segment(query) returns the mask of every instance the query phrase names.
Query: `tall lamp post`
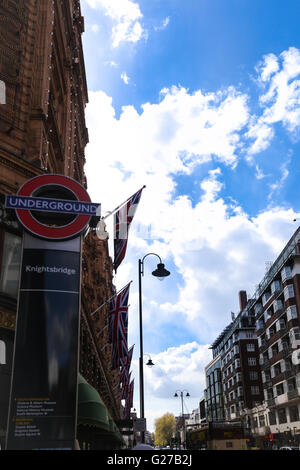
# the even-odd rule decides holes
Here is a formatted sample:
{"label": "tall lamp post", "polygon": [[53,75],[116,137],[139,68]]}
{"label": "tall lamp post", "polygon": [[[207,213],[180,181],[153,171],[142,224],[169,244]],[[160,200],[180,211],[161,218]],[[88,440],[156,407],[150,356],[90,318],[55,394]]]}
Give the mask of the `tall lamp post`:
{"label": "tall lamp post", "polygon": [[[140,418],[144,419],[145,416],[144,411],[144,385],[143,362],[143,340],[142,317],[142,276],[144,276],[144,261],[147,256],[153,255],[159,258],[159,262],[157,266],[157,269],[152,272],[152,275],[161,279],[162,279],[170,275],[170,271],[166,270],[159,255],[155,253],[147,253],[143,258],[138,260],[139,284],[139,316],[140,338],[140,346],[139,369],[140,403]],[[141,434],[142,444],[145,440],[145,434],[144,430]]]}
{"label": "tall lamp post", "polygon": [[181,390],[176,390],[174,397],[178,397],[177,391],[178,392],[180,393],[181,402],[182,416],[182,420],[183,434],[184,446],[186,443],[186,438],[185,427],[185,423],[183,407],[183,393],[186,392],[186,397],[189,397],[190,395],[188,391],[187,390],[179,391]]}

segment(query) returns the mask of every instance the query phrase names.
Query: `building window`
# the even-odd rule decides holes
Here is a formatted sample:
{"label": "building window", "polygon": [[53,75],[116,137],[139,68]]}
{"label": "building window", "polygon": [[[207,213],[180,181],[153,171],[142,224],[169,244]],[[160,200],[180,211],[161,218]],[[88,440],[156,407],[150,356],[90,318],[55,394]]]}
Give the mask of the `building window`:
{"label": "building window", "polygon": [[241,377],[241,372],[238,372],[235,377],[236,377],[236,382],[238,382],[242,380]]}
{"label": "building window", "polygon": [[2,340],[0,340],[0,365],[2,365],[6,364],[6,346],[4,341]]}
{"label": "building window", "polygon": [[250,357],[248,359],[248,365],[251,366],[256,366],[256,358]]}
{"label": "building window", "polygon": [[252,422],[253,428],[257,428],[257,423],[258,425],[257,418],[255,415],[252,419]]}
{"label": "building window", "polygon": [[251,394],[254,395],[259,395],[260,392],[259,387],[260,386],[251,386]]}
{"label": "building window", "polygon": [[287,320],[290,321],[292,319],[297,319],[298,317],[297,313],[297,309],[296,305],[292,305],[287,308]]}
{"label": "building window", "polygon": [[290,420],[292,422],[299,421],[299,414],[298,407],[296,406],[294,406],[289,408]]}
{"label": "building window", "polygon": [[281,364],[280,362],[278,363],[274,366],[274,374],[273,376],[275,377],[280,374],[281,374]]}
{"label": "building window", "polygon": [[280,408],[282,409],[278,409],[278,416],[279,424],[282,424],[287,422],[286,413],[286,412],[285,408]]}
{"label": "building window", "polygon": [[263,317],[258,320],[257,321],[256,329],[258,330],[263,329],[265,325],[264,319]]}
{"label": "building window", "polygon": [[295,297],[294,288],[292,284],[289,284],[289,285],[285,287],[284,292],[284,299],[287,300],[290,298],[291,298]]}
{"label": "building window", "polygon": [[252,352],[255,351],[255,345],[252,343],[248,343],[247,346],[247,350],[248,352]]}
{"label": "building window", "polygon": [[263,306],[266,304],[271,295],[271,292],[267,292],[269,291],[265,292],[262,296],[262,302]]}
{"label": "building window", "polygon": [[250,370],[249,375],[250,380],[258,380],[258,372],[256,371],[251,371]]}
{"label": "building window", "polygon": [[283,283],[286,279],[291,278],[292,274],[290,266],[287,266],[282,269],[281,274],[282,281]]}
{"label": "building window", "polygon": [[275,412],[271,411],[273,412],[269,412],[268,416],[269,418],[269,423],[270,427],[272,425],[276,425],[277,423],[276,419],[276,415]]}
{"label": "building window", "polygon": [[272,282],[271,285],[271,290],[272,294],[279,290],[280,290],[280,282],[277,280],[276,280]]}
{"label": "building window", "polygon": [[280,383],[280,384],[276,386],[276,396],[282,395],[284,392],[283,383]]}
{"label": "building window", "polygon": [[15,235],[9,232],[0,232],[0,265],[1,269],[0,274],[0,292],[1,292],[17,299],[18,292],[19,276],[21,257],[21,237]]}
{"label": "building window", "polygon": [[265,426],[265,417],[264,415],[260,415],[259,418],[259,426],[261,427]]}

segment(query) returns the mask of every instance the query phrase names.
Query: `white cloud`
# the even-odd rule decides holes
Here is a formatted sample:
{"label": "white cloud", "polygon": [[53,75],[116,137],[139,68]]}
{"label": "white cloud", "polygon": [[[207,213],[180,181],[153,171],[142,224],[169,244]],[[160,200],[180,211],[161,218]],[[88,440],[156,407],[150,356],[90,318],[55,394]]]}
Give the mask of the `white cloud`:
{"label": "white cloud", "polygon": [[[241,132],[251,120],[246,97],[232,88],[216,93],[203,94],[200,90],[192,94],[183,88],[174,87],[164,90],[158,104],[145,103],[140,114],[132,105],[124,107],[119,118],[116,117],[112,101],[104,92],[90,92],[87,119],[90,137],[87,153],[86,171],[89,191],[94,201],[102,203],[103,211],[111,210],[145,184],[141,203],[134,220],[134,226],[130,233],[130,247],[126,259],[130,264],[126,274],[134,278],[137,257],[150,251],[159,252],[162,257],[174,263],[183,281],[175,287],[170,300],[160,301],[157,311],[152,314],[157,321],[167,323],[175,312],[186,318],[185,328],[195,331],[195,324],[199,341],[211,336],[220,326],[220,320],[226,324],[225,316],[237,305],[237,293],[241,288],[253,293],[254,285],[260,282],[265,261],[275,256],[278,246],[282,246],[294,229],[292,222],[294,215],[292,211],[268,208],[263,214],[279,223],[275,234],[264,233],[261,215],[251,219],[237,203],[225,201],[219,194],[224,188],[222,172],[219,165],[200,181],[195,181],[195,187],[201,195],[193,206],[187,194],[174,197],[176,175],[182,174],[191,175],[198,164],[211,161],[233,167],[237,163],[241,140]],[[133,229],[139,225],[151,228],[152,240],[140,235]],[[283,184],[287,174],[287,167],[282,168],[282,178],[277,184]],[[122,271],[122,264],[117,277]]]}
{"label": "white cloud", "polygon": [[289,174],[288,168],[287,168],[290,163],[290,160],[287,161],[281,165],[280,169],[281,173],[281,176],[279,180],[271,184],[270,185],[271,192],[269,193],[268,197],[269,201],[273,196],[275,192],[277,192],[282,189],[283,185]]}
{"label": "white cloud", "polygon": [[[268,124],[271,124],[282,121],[289,131],[294,131],[300,124],[300,83],[299,79],[300,73],[300,50],[292,47],[286,51],[282,52],[279,57],[281,61],[281,69],[275,69],[271,78],[268,74],[269,82],[265,84],[269,86],[268,90],[261,96],[260,100],[262,104],[266,108],[262,117],[263,121]],[[264,68],[261,73],[261,77],[267,82]]]}
{"label": "white cloud", "polygon": [[91,30],[95,33],[99,32],[100,28],[98,24],[94,24],[91,26]]}
{"label": "white cloud", "polygon": [[[248,110],[245,96],[238,93],[231,88],[221,93],[202,94],[201,90],[190,95],[187,89],[174,87],[165,92],[162,100],[157,104],[146,103],[142,107],[142,111],[140,115],[133,106],[127,106],[123,108],[119,119],[115,119],[115,114],[111,99],[102,92],[90,92],[89,96],[90,100],[87,110],[87,117],[91,136],[88,153],[94,155],[93,161],[89,158],[86,171],[92,165],[106,166],[109,172],[120,173],[115,167],[121,163],[126,171],[133,174],[132,178],[137,182],[146,184],[154,178],[150,175],[155,175],[168,189],[167,193],[175,188],[172,179],[167,178],[168,174],[181,172],[190,173],[196,164],[209,161],[214,158],[228,165],[234,165],[237,161],[237,147],[240,142],[239,132],[247,122],[248,116]],[[95,173],[92,169],[88,185],[93,186]],[[96,158],[97,153],[101,153],[101,162],[97,163]]]}
{"label": "white cloud", "polygon": [[209,349],[209,345],[200,345],[195,341],[190,343],[184,344],[177,347],[172,347],[155,355],[150,355],[155,365],[151,369],[147,368],[147,374],[150,380],[148,380],[151,395],[158,397],[166,398],[170,396],[171,389],[174,389],[173,394],[179,388],[189,388],[189,394],[194,395],[199,394],[199,390],[205,389],[204,367],[212,360],[212,353]]}
{"label": "white cloud", "polygon": [[114,61],[113,60],[105,62],[105,65],[108,65],[113,68],[118,68],[118,64]]}
{"label": "white cloud", "polygon": [[122,72],[120,76],[124,83],[127,85],[129,84],[130,78],[127,76],[126,72]]}
{"label": "white cloud", "polygon": [[271,75],[278,71],[279,69],[278,59],[276,55],[271,53],[271,54],[266,55],[264,56],[262,61],[260,62],[256,68],[257,73],[260,75],[259,79],[263,82],[264,82],[270,79]]}
{"label": "white cloud", "polygon": [[140,10],[138,3],[128,0],[86,0],[92,8],[99,8],[105,11],[105,14],[111,18],[114,24],[112,31],[112,44],[114,48],[118,47],[121,42],[138,42],[145,34],[140,21],[143,16]]}
{"label": "white cloud", "polygon": [[[103,212],[111,210],[142,186],[146,185],[130,234],[126,258],[120,267],[115,281],[119,289],[133,278],[130,296],[129,333],[132,343],[138,344],[138,293],[136,284],[137,260],[149,252],[159,253],[168,266],[172,265],[175,282],[166,280],[165,288],[149,275],[143,287],[144,299],[144,326],[151,349],[148,354],[160,347],[160,336],[166,327],[178,323],[195,341],[153,356],[169,379],[153,370],[153,380],[147,380],[148,386],[155,397],[147,400],[153,420],[161,408],[158,398],[174,392],[167,385],[194,389],[198,400],[202,394],[204,362],[209,362],[206,344],[214,339],[231,320],[230,311],[239,311],[237,291],[246,289],[251,295],[264,274],[265,262],[275,259],[295,229],[292,220],[298,215],[291,209],[269,207],[251,218],[236,201],[223,198],[224,183],[223,166],[238,172],[237,164],[241,150],[245,150],[245,136],[253,138],[252,156],[266,146],[274,131],[273,124],[265,119],[268,114],[266,100],[262,116],[251,118],[247,95],[238,92],[233,88],[214,93],[189,92],[186,88],[174,87],[162,89],[159,103],[144,103],[139,114],[133,106],[125,106],[117,119],[112,99],[102,91],[90,92],[86,116],[90,139],[86,154],[87,158],[86,170],[89,192],[93,201],[102,203]],[[186,193],[175,197],[177,175],[192,175],[196,167],[207,162],[211,163],[210,171],[199,179],[194,179],[194,187],[198,196],[193,202]],[[262,75],[265,85],[275,78],[288,66],[278,69],[270,64]],[[142,227],[151,226],[152,240],[142,236],[136,229],[140,223]],[[278,184],[283,184],[288,172],[287,165],[281,167],[282,173]],[[273,107],[280,92],[278,85],[269,109]],[[256,178],[265,176],[256,164]],[[290,62],[295,61],[296,54],[292,54]],[[294,82],[295,97],[297,87]]]}
{"label": "white cloud", "polygon": [[255,165],[256,171],[256,175],[255,175],[258,180],[261,179],[262,179],[268,176],[269,175],[264,174],[264,173],[261,168],[257,165]]}
{"label": "white cloud", "polygon": [[268,125],[261,119],[258,119],[255,123],[255,119],[253,119],[254,124],[250,127],[248,132],[246,133],[246,137],[255,141],[249,148],[247,152],[249,156],[259,153],[263,151],[268,148],[274,136],[274,131],[272,127]]}
{"label": "white cloud", "polygon": [[161,23],[159,26],[155,26],[154,29],[156,31],[163,30],[169,25],[170,21],[170,17],[166,17]]}
{"label": "white cloud", "polygon": [[[177,347],[172,347],[157,354],[151,355],[154,366],[150,368],[145,366],[144,369],[144,379],[145,405],[148,429],[154,431],[154,420],[167,412],[172,412],[175,416],[179,416],[181,412],[181,400],[174,398],[175,390],[187,390],[191,396],[187,398],[184,392],[184,412],[191,411],[199,406],[199,399],[203,396],[203,392],[205,387],[205,379],[204,368],[212,359],[212,353],[208,345],[200,345],[195,341],[193,342],[184,344]],[[134,406],[139,410],[139,383],[137,379],[135,382],[135,397]],[[132,365],[132,371],[135,377],[139,376],[138,369],[139,371],[138,361],[134,361]]]}
{"label": "white cloud", "polygon": [[245,137],[254,141],[247,150],[248,159],[252,162],[252,156],[267,149],[269,146],[275,134],[274,129],[274,124],[280,123],[290,132],[292,137],[299,138],[300,114],[300,50],[290,46],[288,50],[284,51],[278,56],[271,54],[264,56],[263,61],[259,63],[256,69],[258,76],[257,82],[262,86],[263,92],[259,99],[262,110],[261,116],[253,116],[249,124],[249,130]]}

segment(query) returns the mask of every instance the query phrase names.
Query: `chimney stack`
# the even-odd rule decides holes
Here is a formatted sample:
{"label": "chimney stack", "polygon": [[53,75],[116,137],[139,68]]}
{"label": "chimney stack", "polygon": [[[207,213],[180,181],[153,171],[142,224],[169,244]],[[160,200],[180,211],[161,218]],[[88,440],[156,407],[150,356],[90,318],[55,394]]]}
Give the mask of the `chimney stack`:
{"label": "chimney stack", "polygon": [[243,290],[239,292],[239,298],[240,312],[243,311],[247,304],[247,292]]}

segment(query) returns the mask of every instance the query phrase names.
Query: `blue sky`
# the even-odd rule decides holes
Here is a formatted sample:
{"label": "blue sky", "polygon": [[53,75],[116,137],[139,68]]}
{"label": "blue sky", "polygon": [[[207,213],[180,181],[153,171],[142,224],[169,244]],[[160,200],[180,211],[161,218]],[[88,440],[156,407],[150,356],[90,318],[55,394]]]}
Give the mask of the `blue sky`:
{"label": "blue sky", "polygon": [[[129,341],[136,346],[132,368],[135,379],[135,407],[139,410],[137,361],[138,355],[137,260],[150,251],[161,255],[172,275],[161,284],[150,273],[156,266],[156,257],[147,257],[143,282],[144,328],[144,349],[157,365],[145,374],[145,402],[148,425],[152,431],[154,419],[167,411],[179,414],[181,404],[172,398],[176,389],[188,389],[191,395],[186,410],[190,411],[197,406],[205,385],[203,372],[212,355],[209,346],[231,319],[231,311],[238,313],[238,290],[246,289],[250,297],[264,275],[266,263],[274,260],[297,227],[293,219],[299,215],[300,67],[299,0],[263,0],[82,0],[85,29],[83,40],[89,95],[86,116],[90,139],[86,152],[88,188],[93,201],[102,203],[103,212],[111,210],[142,186],[146,185],[130,234],[127,254],[114,279],[118,289],[133,279],[130,295]],[[108,218],[110,253],[112,257],[112,221]]]}

